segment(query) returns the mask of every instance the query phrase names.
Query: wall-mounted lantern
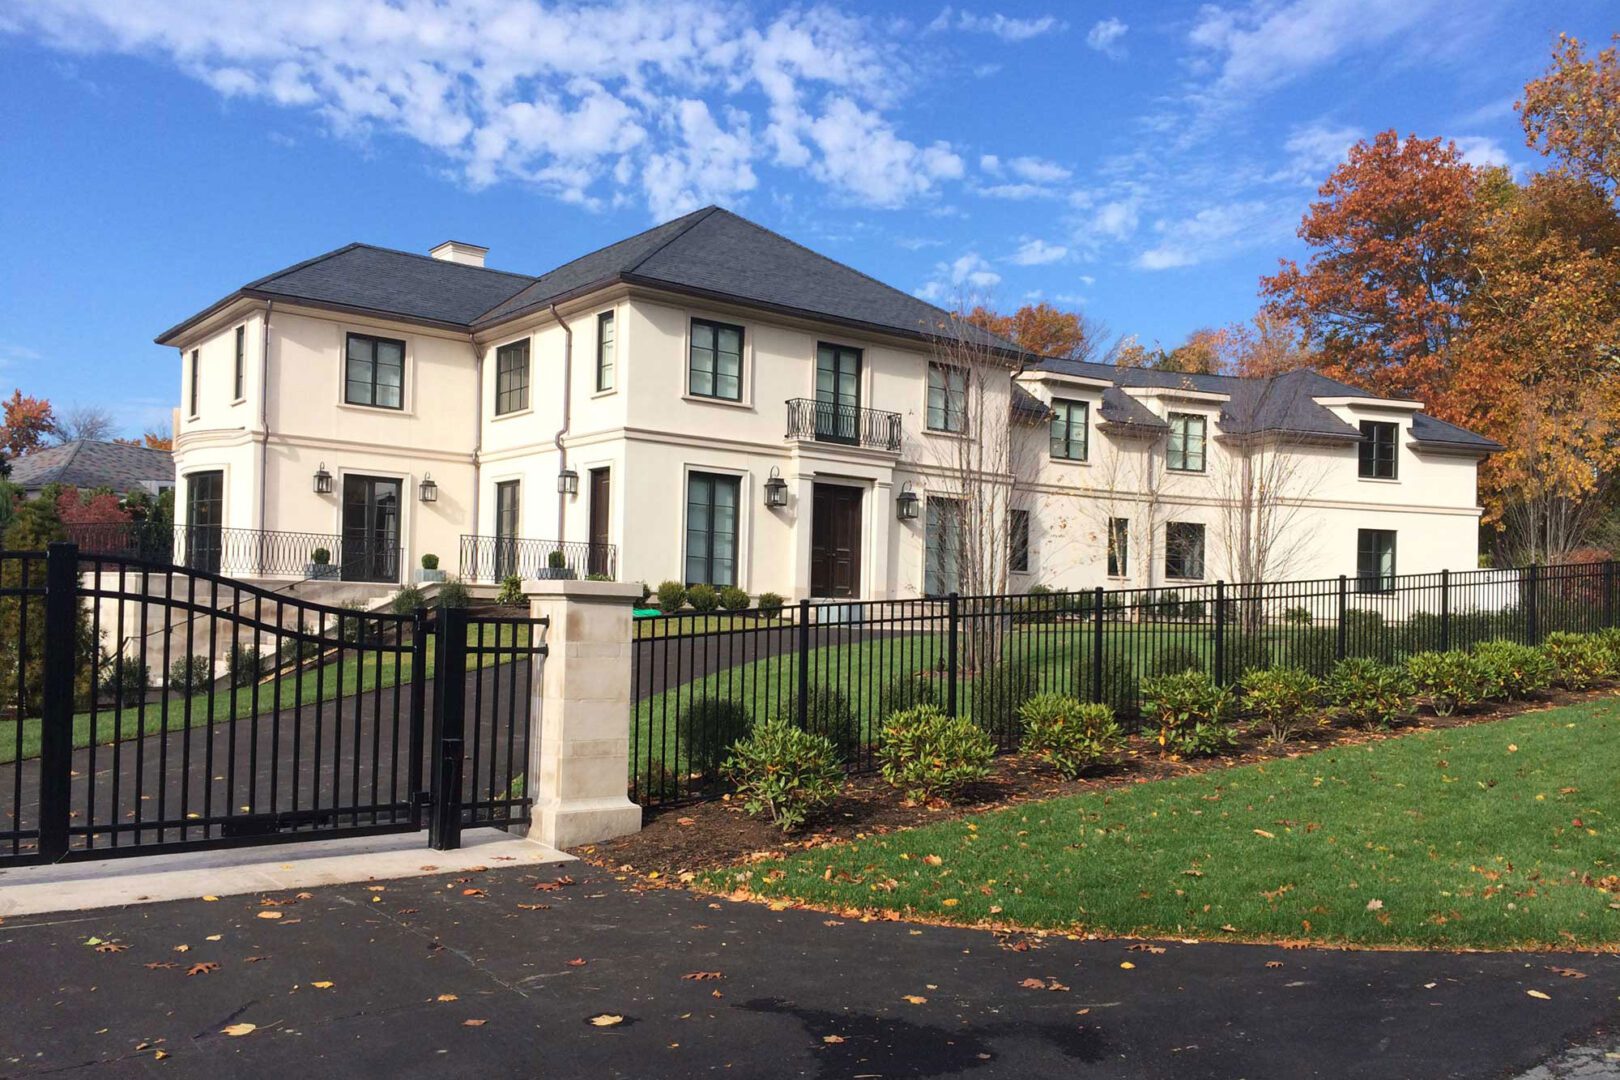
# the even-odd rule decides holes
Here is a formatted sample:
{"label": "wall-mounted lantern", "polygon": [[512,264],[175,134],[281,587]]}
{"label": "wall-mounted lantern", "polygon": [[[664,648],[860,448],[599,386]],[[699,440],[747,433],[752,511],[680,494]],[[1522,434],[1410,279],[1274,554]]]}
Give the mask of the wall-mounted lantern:
{"label": "wall-mounted lantern", "polygon": [[913,489],[912,482],[908,481],[903,484],[902,490],[897,497],[897,511],[899,520],[915,520],[919,514],[919,499]]}
{"label": "wall-mounted lantern", "polygon": [[324,495],[333,493],[333,477],[327,470],[323,460],[315,473],[313,480],[315,493]]}
{"label": "wall-mounted lantern", "polygon": [[781,508],[786,507],[788,500],[787,483],[781,478],[778,467],[772,466],[769,478],[764,485],[765,505],[770,508]]}
{"label": "wall-mounted lantern", "polygon": [[437,501],[438,493],[438,487],[436,483],[431,477],[431,473],[426,473],[419,486],[419,498],[422,503],[433,503]]}
{"label": "wall-mounted lantern", "polygon": [[579,486],[579,476],[577,472],[571,469],[565,468],[558,473],[557,490],[562,494],[572,496],[577,494]]}

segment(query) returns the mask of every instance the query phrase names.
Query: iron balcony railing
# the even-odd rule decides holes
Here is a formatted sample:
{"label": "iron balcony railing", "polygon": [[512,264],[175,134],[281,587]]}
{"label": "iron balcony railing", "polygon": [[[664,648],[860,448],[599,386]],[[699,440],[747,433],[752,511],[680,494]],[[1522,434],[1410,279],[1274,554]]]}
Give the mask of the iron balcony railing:
{"label": "iron balcony railing", "polygon": [[400,545],[394,540],[358,538],[327,534],[141,522],[80,524],[67,526],[68,537],[84,554],[132,558],[212,573],[236,576],[390,582],[399,581]]}
{"label": "iron balcony railing", "polygon": [[497,583],[513,575],[524,579],[583,578],[615,579],[617,572],[617,550],[614,544],[495,536],[462,535],[460,539],[460,573],[463,579],[474,582]]}
{"label": "iron balcony railing", "polygon": [[791,440],[808,440],[880,449],[898,453],[901,448],[901,414],[812,399],[799,398],[787,400],[787,438]]}

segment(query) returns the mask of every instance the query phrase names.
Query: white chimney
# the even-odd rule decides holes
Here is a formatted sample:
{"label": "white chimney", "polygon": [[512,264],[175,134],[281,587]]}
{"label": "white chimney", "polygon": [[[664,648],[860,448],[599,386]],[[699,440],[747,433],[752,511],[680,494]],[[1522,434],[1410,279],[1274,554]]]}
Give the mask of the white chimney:
{"label": "white chimney", "polygon": [[431,249],[430,254],[435,259],[471,266],[482,267],[489,248],[457,241],[447,241]]}

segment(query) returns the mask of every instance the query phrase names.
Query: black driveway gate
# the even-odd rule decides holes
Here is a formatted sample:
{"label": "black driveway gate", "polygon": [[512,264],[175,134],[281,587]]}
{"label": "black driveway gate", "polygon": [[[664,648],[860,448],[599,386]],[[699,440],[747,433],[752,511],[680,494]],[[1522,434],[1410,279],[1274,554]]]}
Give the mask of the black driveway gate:
{"label": "black driveway gate", "polygon": [[[535,660],[545,653],[543,621],[471,618],[464,612],[394,614],[328,606],[205,572],[53,543],[48,552],[0,552],[0,865],[419,830],[432,820],[435,846],[456,846],[461,826],[506,826],[529,819],[524,779]],[[437,685],[466,690],[436,696],[432,739],[428,738],[429,695]],[[464,774],[428,768],[447,758],[466,764]]]}

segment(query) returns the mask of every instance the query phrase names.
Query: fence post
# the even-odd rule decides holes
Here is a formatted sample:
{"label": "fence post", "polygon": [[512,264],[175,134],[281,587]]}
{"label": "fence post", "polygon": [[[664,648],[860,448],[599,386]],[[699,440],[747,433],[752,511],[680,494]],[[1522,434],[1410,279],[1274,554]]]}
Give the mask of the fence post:
{"label": "fence post", "polygon": [[809,672],[809,662],[811,635],[810,630],[810,615],[811,607],[809,599],[802,599],[799,604],[798,621],[798,662],[797,666],[795,704],[797,726],[802,730],[808,730]]}
{"label": "fence post", "polygon": [[410,710],[408,784],[412,805],[412,826],[421,829],[425,795],[423,771],[424,742],[426,718],[426,692],[429,625],[426,607],[418,607],[413,614],[412,632]]}
{"label": "fence post", "polygon": [[1104,614],[1105,592],[1103,586],[1096,586],[1094,600],[1093,621],[1094,629],[1092,647],[1092,685],[1090,689],[1091,700],[1096,703],[1102,703],[1104,699],[1104,678],[1103,674],[1104,652]]}
{"label": "fence post", "polygon": [[1340,574],[1338,581],[1338,607],[1336,645],[1336,660],[1344,660],[1347,655],[1347,605],[1348,591],[1346,575]]}
{"label": "fence post", "polygon": [[1527,630],[1528,644],[1534,645],[1539,644],[1538,594],[1539,590],[1539,567],[1533,563],[1527,568],[1528,584],[1526,602]]}
{"label": "fence post", "polygon": [[76,623],[78,584],[78,547],[71,543],[56,542],[47,545],[41,737],[40,749],[39,854],[47,861],[57,861],[67,853],[69,835],[73,700],[78,657]]}
{"label": "fence post", "polygon": [[1603,626],[1608,627],[1614,626],[1614,595],[1616,579],[1615,564],[1612,560],[1605,562],[1603,571],[1604,591],[1602,610]]}
{"label": "fence post", "polygon": [[459,849],[462,819],[461,806],[464,756],[467,612],[461,609],[441,608],[437,624],[435,676],[435,705],[429,845],[438,851]]}
{"label": "fence post", "polygon": [[959,594],[953,591],[948,596],[947,666],[947,714],[953,717],[957,715],[958,705],[958,646]]}
{"label": "fence post", "polygon": [[1440,651],[1449,651],[1451,647],[1450,604],[1450,594],[1449,569],[1444,569],[1440,572],[1441,582],[1440,626],[1441,632]]}
{"label": "fence post", "polygon": [[1217,685],[1225,685],[1225,638],[1226,606],[1224,580],[1217,580],[1215,598],[1213,658],[1214,680]]}

